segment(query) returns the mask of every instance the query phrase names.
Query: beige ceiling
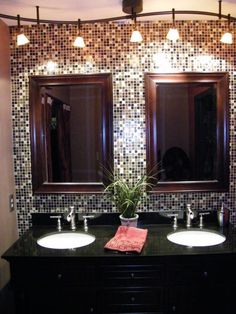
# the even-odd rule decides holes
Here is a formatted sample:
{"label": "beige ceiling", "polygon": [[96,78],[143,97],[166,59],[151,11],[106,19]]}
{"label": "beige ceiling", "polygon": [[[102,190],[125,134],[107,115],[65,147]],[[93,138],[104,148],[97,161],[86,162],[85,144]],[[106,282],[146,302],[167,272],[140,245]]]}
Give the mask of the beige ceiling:
{"label": "beige ceiling", "polygon": [[[15,16],[19,13],[22,17],[35,18],[36,16],[36,6],[40,6],[40,18],[48,20],[66,20],[75,21],[79,18],[82,20],[98,19],[103,18],[120,16],[124,15],[122,8],[122,0],[68,0],[64,1],[58,0],[52,0],[48,1],[42,0],[0,0],[0,13]],[[173,7],[177,10],[193,10],[214,12],[218,13],[218,0],[167,0],[163,1],[153,0],[143,0],[143,12],[170,11]],[[231,16],[236,17],[236,0],[222,0],[222,14],[231,14]],[[182,17],[177,14],[176,19],[212,19],[211,17],[201,16],[187,16],[185,15]],[[4,19],[4,21],[9,25],[15,25],[16,21]],[[159,16],[154,19],[170,19],[170,16]],[[144,19],[153,19],[153,17]]]}

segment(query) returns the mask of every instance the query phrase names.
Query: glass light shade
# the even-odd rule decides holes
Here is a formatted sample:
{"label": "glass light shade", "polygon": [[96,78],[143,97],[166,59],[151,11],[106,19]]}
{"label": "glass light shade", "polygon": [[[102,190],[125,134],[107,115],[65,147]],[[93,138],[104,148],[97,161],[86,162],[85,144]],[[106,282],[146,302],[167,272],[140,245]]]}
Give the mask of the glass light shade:
{"label": "glass light shade", "polygon": [[84,40],[83,37],[79,36],[75,39],[75,40],[73,44],[74,47],[84,48],[85,46]]}
{"label": "glass light shade", "polygon": [[142,42],[143,39],[141,34],[138,30],[134,30],[132,33],[130,40],[130,42],[135,42],[133,43],[138,42]]}
{"label": "glass light shade", "polygon": [[224,33],[220,40],[222,43],[228,44],[232,44],[233,43],[233,39],[232,34],[233,33],[228,32]]}
{"label": "glass light shade", "polygon": [[21,33],[17,35],[17,46],[21,46],[29,43],[29,39],[23,34],[25,33]]}
{"label": "glass light shade", "polygon": [[166,37],[168,39],[175,42],[179,39],[179,33],[177,29],[175,28],[170,28]]}

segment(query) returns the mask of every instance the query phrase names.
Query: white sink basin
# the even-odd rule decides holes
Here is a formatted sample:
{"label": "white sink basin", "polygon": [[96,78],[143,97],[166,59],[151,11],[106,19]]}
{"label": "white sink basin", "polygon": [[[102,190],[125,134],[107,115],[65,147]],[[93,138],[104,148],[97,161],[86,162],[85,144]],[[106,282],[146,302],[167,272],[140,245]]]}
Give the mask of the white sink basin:
{"label": "white sink basin", "polygon": [[92,235],[87,233],[79,232],[68,231],[64,231],[60,232],[50,233],[38,239],[37,242],[40,246],[48,248],[57,249],[71,249],[86,246],[90,244],[95,241],[95,236]]}
{"label": "white sink basin", "polygon": [[167,239],[172,242],[176,244],[192,247],[201,247],[212,246],[217,245],[223,243],[226,239],[226,237],[222,234],[215,231],[204,229],[190,229],[188,230],[183,230],[172,232],[167,235]]}

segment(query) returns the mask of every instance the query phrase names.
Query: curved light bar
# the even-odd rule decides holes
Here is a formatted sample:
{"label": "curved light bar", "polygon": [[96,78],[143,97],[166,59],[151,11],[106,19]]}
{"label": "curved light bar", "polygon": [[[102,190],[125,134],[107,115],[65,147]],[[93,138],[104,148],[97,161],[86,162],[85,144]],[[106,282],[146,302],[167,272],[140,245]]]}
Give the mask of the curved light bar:
{"label": "curved light bar", "polygon": [[[206,16],[219,17],[219,13],[210,12],[204,11],[182,10],[175,10],[175,15],[201,15]],[[85,20],[81,21],[81,24],[91,23],[99,23],[113,21],[118,21],[128,19],[132,19],[132,15],[126,15],[122,16],[107,18],[89,20]],[[160,16],[168,15],[172,15],[172,11],[158,11],[160,12],[155,12],[141,13],[136,15],[136,17]],[[40,23],[49,24],[78,24],[77,20],[75,21],[52,20],[48,20],[40,19]],[[8,19],[13,20],[17,20],[17,17],[0,13],[0,18]],[[37,19],[33,18],[27,18],[21,17],[21,21],[36,23],[37,23]],[[221,14],[221,18],[228,19],[228,15],[225,15]],[[231,21],[236,21],[236,17],[231,17]]]}

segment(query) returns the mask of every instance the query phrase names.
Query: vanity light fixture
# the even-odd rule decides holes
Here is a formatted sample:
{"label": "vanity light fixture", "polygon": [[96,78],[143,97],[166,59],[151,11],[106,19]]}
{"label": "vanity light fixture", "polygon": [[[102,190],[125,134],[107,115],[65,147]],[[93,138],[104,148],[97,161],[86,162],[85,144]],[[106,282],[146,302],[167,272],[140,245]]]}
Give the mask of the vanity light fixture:
{"label": "vanity light fixture", "polygon": [[137,28],[136,15],[135,11],[134,13],[132,8],[132,19],[134,22],[134,27],[130,40],[130,42],[135,43],[142,42],[143,40],[142,36],[139,30]]}
{"label": "vanity light fixture", "polygon": [[80,33],[81,33],[81,21],[82,20],[78,19],[78,35],[75,40],[73,44],[74,47],[83,48],[86,46],[83,38]]}
{"label": "vanity light fixture", "polygon": [[230,31],[230,24],[231,18],[229,13],[228,15],[228,31],[223,34],[220,40],[220,42],[227,44],[232,44],[233,42],[233,37],[231,32]]}
{"label": "vanity light fixture", "polygon": [[[223,43],[230,44],[233,42],[233,38],[232,31],[230,31],[230,23],[236,21],[236,17],[228,15],[221,14],[221,10],[222,0],[219,0],[219,12],[196,11],[194,10],[178,10],[172,9],[172,11],[167,11],[151,12],[141,13],[143,9],[143,0],[122,0],[122,7],[123,11],[126,15],[114,17],[110,17],[83,21],[83,23],[89,24],[109,22],[112,21],[118,21],[126,19],[130,19],[134,20],[134,29],[130,41],[133,42],[142,42],[142,36],[140,32],[137,28],[136,17],[146,17],[155,16],[168,15],[172,14],[172,26],[169,31],[166,37],[170,40],[176,42],[179,38],[179,33],[175,26],[175,14],[188,15],[200,15],[223,18],[228,20],[228,31],[222,36],[221,41]],[[40,22],[44,24],[78,24],[79,33],[73,44],[76,47],[85,48],[85,43],[83,38],[80,34],[81,28],[81,20],[73,21],[51,20],[41,19]],[[15,16],[8,15],[0,13],[0,18],[15,20],[18,20],[19,33],[17,37],[17,45],[20,46],[29,43],[28,39],[20,30],[20,19],[19,15]],[[37,19],[31,18],[21,17],[21,21],[30,22],[39,24],[39,17],[38,6],[37,9]]]}
{"label": "vanity light fixture", "polygon": [[175,26],[175,10],[173,7],[172,12],[172,26],[169,30],[167,35],[166,38],[174,42],[176,42],[179,38],[179,33],[176,27]]}
{"label": "vanity light fixture", "polygon": [[19,32],[17,36],[17,46],[21,46],[25,45],[29,43],[29,40],[23,32],[24,31],[21,31],[20,19],[20,15],[17,15],[18,28]]}

